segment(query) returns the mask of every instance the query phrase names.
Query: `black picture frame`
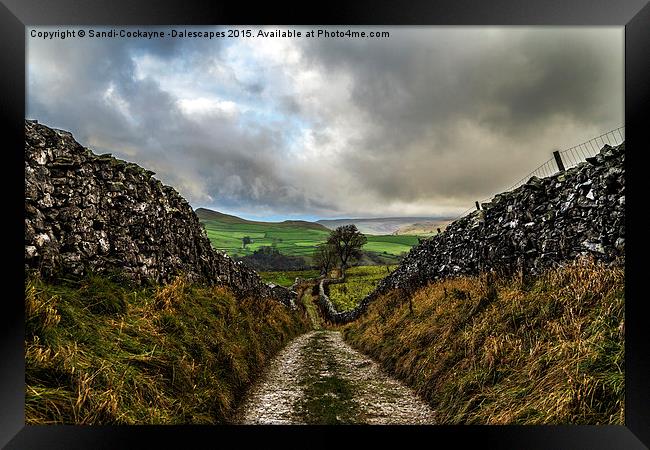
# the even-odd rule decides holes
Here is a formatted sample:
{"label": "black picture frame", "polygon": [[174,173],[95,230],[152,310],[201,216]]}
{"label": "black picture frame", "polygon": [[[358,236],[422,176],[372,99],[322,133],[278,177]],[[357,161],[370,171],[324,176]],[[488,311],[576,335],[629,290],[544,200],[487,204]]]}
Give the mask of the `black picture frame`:
{"label": "black picture frame", "polygon": [[[392,2],[384,0],[348,2],[340,0],[298,6],[288,3],[213,2],[197,0],[98,1],[94,0],[0,0],[0,43],[2,47],[0,123],[3,128],[4,167],[6,224],[5,255],[11,255],[7,264],[2,319],[1,362],[0,445],[15,449],[36,448],[121,448],[140,447],[136,442],[145,443],[147,447],[194,447],[191,442],[206,442],[209,447],[227,445],[224,436],[237,439],[238,446],[263,436],[269,444],[273,438],[283,439],[278,443],[314,444],[313,434],[323,435],[323,444],[338,445],[352,433],[361,431],[372,440],[383,441],[397,434],[411,441],[438,445],[442,440],[453,443],[454,447],[469,445],[485,448],[641,449],[650,447],[650,360],[648,328],[644,323],[641,269],[644,261],[643,231],[644,220],[634,218],[643,211],[638,187],[643,168],[640,163],[644,129],[643,113],[649,104],[650,6],[646,0],[550,0],[542,1],[500,0],[485,1],[463,0]],[[444,426],[418,427],[299,427],[151,426],[130,427],[104,426],[24,426],[24,311],[21,261],[25,252],[21,244],[9,237],[24,231],[24,207],[18,194],[22,186],[20,149],[24,147],[26,25],[86,25],[111,24],[134,25],[200,24],[352,25],[625,25],[625,101],[627,197],[626,230],[628,242],[626,260],[626,406],[624,426]]]}

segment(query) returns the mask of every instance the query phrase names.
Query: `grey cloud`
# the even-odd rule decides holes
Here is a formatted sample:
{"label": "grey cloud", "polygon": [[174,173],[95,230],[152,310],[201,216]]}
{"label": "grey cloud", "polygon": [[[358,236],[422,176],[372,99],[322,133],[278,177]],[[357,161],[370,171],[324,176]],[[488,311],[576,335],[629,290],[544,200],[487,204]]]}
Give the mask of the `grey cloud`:
{"label": "grey cloud", "polygon": [[[554,146],[576,144],[580,141],[550,142],[545,135],[560,122],[579,128],[605,131],[622,124],[622,33],[611,29],[502,29],[487,36],[483,30],[468,29],[408,30],[390,29],[392,36],[386,42],[314,40],[307,42],[305,50],[311,64],[324,70],[348,72],[354,79],[352,97],[357,107],[367,115],[372,130],[357,139],[344,167],[367,189],[373,191],[382,199],[410,201],[447,196],[450,190],[461,197],[483,195],[501,187],[506,187],[533,168],[532,163],[546,159]],[[487,134],[480,146],[469,147],[463,136],[479,132]]]}
{"label": "grey cloud", "polygon": [[279,100],[282,109],[286,111],[291,114],[297,114],[301,113],[302,109],[299,102],[293,97],[288,95],[283,95]]}
{"label": "grey cloud", "polygon": [[264,90],[264,86],[262,82],[258,82],[256,83],[241,83],[245,91],[253,95],[257,95],[261,94]]}
{"label": "grey cloud", "polygon": [[[421,211],[460,210],[493,192],[511,185],[547,158],[556,146],[570,146],[623,123],[623,74],[622,31],[609,29],[511,29],[390,28],[391,37],[385,40],[307,39],[296,41],[302,56],[300,69],[310,69],[324,75],[325,82],[307,98],[296,92],[275,92],[267,77],[293,77],[295,67],[259,70],[259,78],[243,81],[221,53],[223,44],[215,40],[111,41],[29,41],[28,115],[44,123],[72,131],[80,142],[152,168],[163,181],[176,187],[195,205],[250,213],[329,215],[400,215],[391,205],[412,204]],[[187,75],[219,68],[221,78],[203,80],[206,88],[226,89],[250,101],[265,102],[280,115],[262,120],[245,112],[232,116],[214,113],[189,118],[178,108],[177,99],[154,78],[137,79],[134,56],[147,55],[187,68]],[[294,120],[312,125],[312,140],[317,150],[344,141],[337,154],[303,161],[288,159],[287,149],[298,132]],[[331,94],[330,77],[345,76],[351,80],[349,101],[324,105]],[[112,86],[113,103],[104,99]],[[129,114],[118,110],[122,100]]]}
{"label": "grey cloud", "polygon": [[[72,131],[80,142],[99,152],[109,152],[153,169],[164,182],[174,185],[193,203],[206,202],[211,196],[216,204],[247,206],[257,204],[273,204],[282,199],[288,209],[295,202],[299,207],[309,205],[309,200],[301,198],[299,190],[287,185],[274,168],[273,154],[282,143],[279,132],[259,126],[255,129],[240,130],[231,119],[212,115],[199,122],[188,119],[181,113],[174,98],[150,78],[136,79],[132,54],[146,50],[159,56],[192,58],[197,49],[183,53],[178,46],[151,46],[115,44],[105,40],[98,42],[77,42],[68,46],[59,42],[39,42],[32,45],[33,70],[38,70],[38,62],[47,63],[48,70],[65,74],[65,79],[58,83],[55,75],[44,79],[45,73],[31,73],[28,115],[50,125]],[[124,102],[132,119],[131,121],[104,99],[108,88],[113,88],[112,95]],[[222,181],[234,176],[244,181],[236,188]]]}

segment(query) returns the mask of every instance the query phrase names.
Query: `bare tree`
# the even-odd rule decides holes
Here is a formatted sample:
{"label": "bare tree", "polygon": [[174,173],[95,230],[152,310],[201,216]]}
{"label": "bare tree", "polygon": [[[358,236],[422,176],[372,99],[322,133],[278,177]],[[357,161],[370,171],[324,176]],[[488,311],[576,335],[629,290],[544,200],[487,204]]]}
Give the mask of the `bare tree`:
{"label": "bare tree", "polygon": [[341,270],[341,276],[345,277],[345,270],[348,266],[348,263],[355,259],[360,258],[362,254],[361,249],[368,239],[357,229],[355,225],[351,224],[339,227],[332,231],[327,242],[334,248],[339,259]]}
{"label": "bare tree", "polygon": [[326,242],[318,245],[317,246],[314,252],[313,259],[313,263],[316,267],[320,269],[321,273],[327,276],[334,265],[337,257],[336,249],[331,245]]}

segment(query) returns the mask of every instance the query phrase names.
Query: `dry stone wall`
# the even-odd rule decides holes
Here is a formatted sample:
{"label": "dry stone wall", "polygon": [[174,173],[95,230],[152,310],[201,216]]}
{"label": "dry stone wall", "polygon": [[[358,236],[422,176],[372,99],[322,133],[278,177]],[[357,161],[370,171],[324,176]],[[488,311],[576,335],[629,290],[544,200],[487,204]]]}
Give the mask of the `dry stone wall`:
{"label": "dry stone wall", "polygon": [[380,282],[376,290],[364,299],[356,309],[338,313],[321,288],[318,305],[332,323],[346,323],[359,317],[375,297],[395,289],[411,292],[437,279],[461,275],[475,275],[483,271],[494,270],[507,273],[538,274],[547,269],[584,255],[592,255],[595,259],[616,264],[624,264],[625,248],[625,142],[615,147],[607,145],[595,156],[573,168],[543,179],[533,177],[524,185],[512,191],[496,195],[491,202],[482,204],[482,209],[451,223],[443,233],[427,239],[412,249],[396,270]]}
{"label": "dry stone wall", "polygon": [[134,164],[117,159],[108,154],[99,156],[76,142],[70,133],[50,128],[33,121],[25,121],[25,269],[38,271],[46,276],[64,273],[83,274],[90,271],[98,273],[116,269],[135,281],[164,283],[183,273],[194,281],[209,284],[226,284],[240,294],[274,298],[288,306],[294,304],[295,293],[279,286],[265,285],[255,271],[213,249],[203,227],[189,204],[176,190],[153,177],[154,173]]}
{"label": "dry stone wall", "polygon": [[358,307],[347,311],[338,311],[334,306],[325,290],[325,285],[335,284],[344,282],[344,280],[336,279],[324,279],[319,282],[318,289],[319,294],[317,300],[317,305],[323,317],[331,323],[338,324],[342,324],[350,322],[357,319],[365,310],[365,307],[363,308]]}

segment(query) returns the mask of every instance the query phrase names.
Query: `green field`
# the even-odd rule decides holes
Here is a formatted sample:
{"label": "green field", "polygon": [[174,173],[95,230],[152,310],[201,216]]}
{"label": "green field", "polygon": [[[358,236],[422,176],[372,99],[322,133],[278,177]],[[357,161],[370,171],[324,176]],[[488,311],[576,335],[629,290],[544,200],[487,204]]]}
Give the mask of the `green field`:
{"label": "green field", "polygon": [[346,282],[341,284],[333,284],[329,285],[329,296],[332,303],[338,311],[343,311],[352,309],[357,306],[360,301],[374,290],[379,281],[388,275],[398,266],[359,266],[350,268],[346,272]]}
{"label": "green field", "polygon": [[367,235],[368,242],[363,248],[363,250],[368,252],[385,253],[392,255],[399,255],[404,252],[408,252],[412,247],[418,244],[418,236],[408,235]]}
{"label": "green field", "polygon": [[[214,248],[222,250],[231,256],[246,256],[263,246],[272,246],[277,248],[283,255],[304,257],[309,262],[316,246],[320,243],[325,242],[331,231],[318,223],[299,221],[288,221],[276,223],[268,222],[255,222],[204,209],[197,209],[197,214],[204,225],[208,236]],[[366,235],[368,241],[363,250],[367,253],[373,253],[382,257],[382,262],[396,263],[399,255],[410,250],[418,241],[418,237],[411,235]],[[244,247],[242,240],[246,235],[253,241]]]}
{"label": "green field", "polygon": [[264,282],[278,285],[286,287],[290,287],[295,282],[295,278],[299,277],[303,279],[319,277],[320,273],[318,270],[303,270],[301,271],[275,271],[259,272],[260,276]]}
{"label": "green field", "polygon": [[[213,221],[204,222],[209,239],[215,248],[226,251],[229,255],[246,256],[263,246],[274,246],[283,254],[290,256],[297,256],[310,257],[316,245],[326,240],[329,233],[325,231],[311,230],[298,227],[292,227],[278,228],[273,225],[224,224]],[[244,247],[241,240],[245,236],[249,236],[252,242]]]}

